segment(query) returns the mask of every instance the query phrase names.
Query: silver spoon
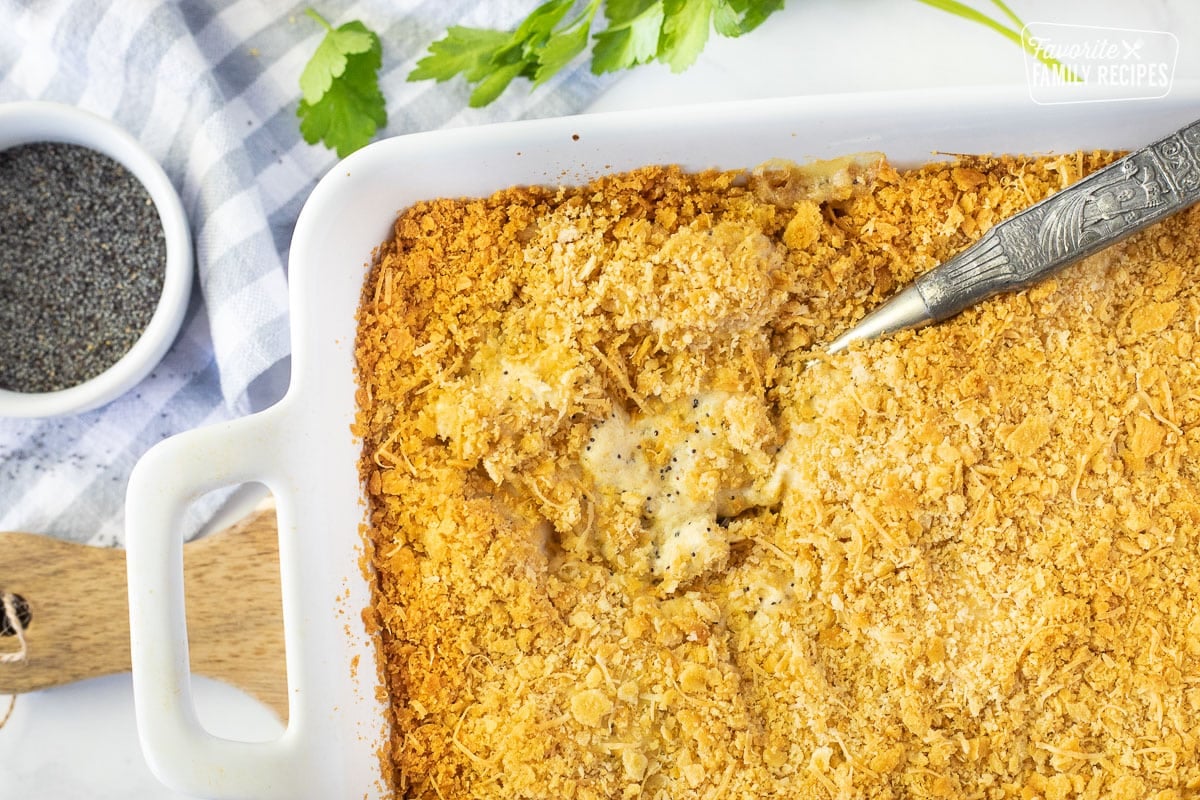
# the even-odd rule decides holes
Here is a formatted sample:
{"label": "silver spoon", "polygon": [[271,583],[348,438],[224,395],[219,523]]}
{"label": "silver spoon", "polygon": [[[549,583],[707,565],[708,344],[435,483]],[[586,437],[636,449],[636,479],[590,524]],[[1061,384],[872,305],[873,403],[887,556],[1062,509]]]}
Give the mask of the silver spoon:
{"label": "silver spoon", "polygon": [[972,305],[997,294],[1026,288],[1055,272],[1200,201],[1200,119],[1170,135],[1128,155],[989,229],[978,242],[926,273],[867,316],[826,348],[828,354],[838,353],[853,342],[949,318]]}

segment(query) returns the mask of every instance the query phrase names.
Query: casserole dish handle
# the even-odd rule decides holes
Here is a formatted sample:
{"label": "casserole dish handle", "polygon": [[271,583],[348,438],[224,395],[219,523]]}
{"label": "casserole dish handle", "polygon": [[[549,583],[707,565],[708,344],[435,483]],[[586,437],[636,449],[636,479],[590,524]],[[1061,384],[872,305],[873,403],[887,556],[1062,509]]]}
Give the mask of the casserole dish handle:
{"label": "casserole dish handle", "polygon": [[[177,533],[179,520],[187,505],[207,491],[250,481],[262,482],[275,493],[281,531],[295,506],[277,478],[282,474],[278,406],[257,414],[185,433],[156,444],[134,467],[127,492],[127,558],[134,699],[141,747],[151,768],[162,782],[184,793],[211,798],[292,798],[306,796],[312,789],[306,767],[295,676],[289,659],[289,725],[281,738],[266,742],[240,742],[213,736],[200,724],[193,704],[184,600],[182,536]],[[280,546],[281,574],[285,599],[288,595],[286,547]]]}

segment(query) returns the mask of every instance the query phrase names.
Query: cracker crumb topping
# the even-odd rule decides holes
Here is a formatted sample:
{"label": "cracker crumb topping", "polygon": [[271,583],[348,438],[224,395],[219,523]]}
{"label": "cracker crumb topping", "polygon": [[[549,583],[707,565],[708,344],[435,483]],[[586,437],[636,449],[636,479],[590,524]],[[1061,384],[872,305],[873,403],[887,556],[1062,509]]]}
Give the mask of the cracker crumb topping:
{"label": "cracker crumb topping", "polygon": [[425,201],[401,213],[364,289],[357,348],[363,477],[369,493],[375,605],[393,733],[385,758],[397,796],[419,798],[1113,798],[1186,798],[1200,793],[1200,365],[1200,211],[1183,212],[1027,291],[986,301],[949,321],[821,356],[819,348],[912,279],[974,241],[994,224],[1112,160],[1109,153],[1041,158],[968,158],[906,170],[857,158],[824,173],[702,172],[654,166],[572,188],[512,188],[482,199]]}

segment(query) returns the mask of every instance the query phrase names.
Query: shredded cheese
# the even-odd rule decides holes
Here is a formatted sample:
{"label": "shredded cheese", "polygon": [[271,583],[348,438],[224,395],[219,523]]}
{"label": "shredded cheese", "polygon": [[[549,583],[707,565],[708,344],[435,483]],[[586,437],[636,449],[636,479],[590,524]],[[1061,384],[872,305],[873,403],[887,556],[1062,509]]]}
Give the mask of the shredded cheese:
{"label": "shredded cheese", "polygon": [[425,201],[401,214],[363,293],[358,346],[363,477],[369,492],[377,622],[394,734],[384,758],[398,796],[430,798],[1052,798],[1184,798],[1200,793],[1200,242],[1200,210],[1174,217],[1028,291],[987,301],[946,322],[821,357],[814,351],[914,277],[960,250],[996,223],[1112,159],[1110,154],[1072,154],[1054,159],[970,158],[903,171],[863,158],[803,177],[775,164],[753,175],[646,168],[571,189],[513,188],[484,199]]}

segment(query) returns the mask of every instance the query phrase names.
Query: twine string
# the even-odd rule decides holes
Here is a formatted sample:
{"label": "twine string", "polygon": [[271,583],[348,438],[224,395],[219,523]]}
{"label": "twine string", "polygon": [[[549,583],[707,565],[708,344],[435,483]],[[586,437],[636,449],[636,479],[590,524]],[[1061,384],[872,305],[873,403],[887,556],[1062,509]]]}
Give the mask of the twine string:
{"label": "twine string", "polygon": [[8,626],[15,634],[18,644],[18,648],[15,652],[0,654],[0,663],[16,663],[26,661],[28,653],[28,647],[25,635],[25,630],[16,607],[15,595],[6,591],[0,599]]}
{"label": "twine string", "polygon": [[[16,606],[15,595],[6,591],[0,598],[0,606],[2,606],[7,625],[15,634],[18,644],[18,649],[13,652],[0,654],[0,663],[19,663],[27,660],[28,650],[24,627]],[[15,709],[16,695],[10,695],[7,709],[0,718],[0,730],[6,725]]]}

